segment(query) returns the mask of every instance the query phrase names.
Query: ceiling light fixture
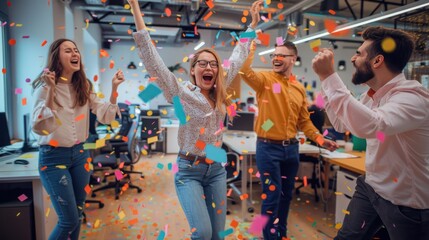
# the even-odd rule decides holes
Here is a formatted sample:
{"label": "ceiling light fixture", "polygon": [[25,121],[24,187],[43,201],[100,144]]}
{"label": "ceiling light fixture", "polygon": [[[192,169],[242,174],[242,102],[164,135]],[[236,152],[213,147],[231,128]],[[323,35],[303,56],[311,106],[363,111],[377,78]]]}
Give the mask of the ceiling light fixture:
{"label": "ceiling light fixture", "polygon": [[[428,6],[429,6],[429,0],[421,1],[411,3],[394,9],[371,16],[364,18],[351,22],[338,26],[334,33],[354,28],[381,20],[399,15],[408,12]],[[292,42],[296,45],[305,42],[323,37],[331,34],[325,30],[320,32],[313,34],[301,39]],[[274,51],[274,49],[269,49],[258,54],[263,55]]]}

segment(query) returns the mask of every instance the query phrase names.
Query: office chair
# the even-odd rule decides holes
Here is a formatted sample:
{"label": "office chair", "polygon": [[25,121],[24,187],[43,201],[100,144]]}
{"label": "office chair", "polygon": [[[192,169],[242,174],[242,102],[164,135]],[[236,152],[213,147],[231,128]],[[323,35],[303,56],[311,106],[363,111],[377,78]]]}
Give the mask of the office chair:
{"label": "office chair", "polygon": [[[115,190],[115,199],[119,199],[119,195],[123,187],[127,187],[137,189],[138,194],[143,190],[139,187],[134,185],[131,182],[130,174],[139,174],[141,178],[144,178],[143,172],[133,171],[133,165],[139,161],[140,155],[137,145],[136,133],[138,123],[125,115],[122,117],[129,120],[122,120],[123,126],[128,124],[130,125],[128,131],[125,130],[121,132],[126,134],[127,138],[121,137],[125,135],[119,135],[113,139],[107,140],[106,142],[113,150],[115,154],[114,155],[108,154],[109,155],[101,154],[96,156],[93,160],[94,165],[101,165],[104,167],[108,167],[113,170],[115,170],[114,172],[106,173],[104,177],[115,176],[115,181],[110,182],[106,185],[92,191],[92,197],[96,197],[96,192],[107,189],[114,188]],[[128,181],[125,181],[121,179],[117,180],[116,174],[120,171]],[[125,169],[124,167],[130,167],[130,170]],[[127,129],[126,125],[123,129]]]}
{"label": "office chair", "polygon": [[[227,165],[225,165],[225,169],[227,173],[227,182],[226,180],[227,186],[227,192],[231,191],[230,189],[239,195],[240,191],[239,190],[235,185],[235,182],[237,182],[241,180],[241,175],[239,159],[239,155],[235,153],[231,152],[227,152]],[[236,202],[232,196],[227,196],[227,200],[231,200],[231,204],[235,205],[237,203]],[[228,214],[229,216],[230,212],[227,208],[227,216]]]}
{"label": "office chair", "polygon": [[[147,157],[151,157],[153,143],[157,142],[161,142],[164,141],[163,133],[160,130],[160,124],[161,120],[160,116],[149,116],[142,114],[140,116],[141,126],[139,134],[140,134],[140,143],[143,143],[145,147],[143,148],[146,149],[147,147]],[[154,138],[154,137],[158,137],[155,142],[153,142]]]}
{"label": "office chair", "polygon": [[[312,163],[312,171],[311,178],[308,179],[309,182],[311,187],[314,191],[315,201],[317,202],[319,201],[319,197],[317,192],[317,188],[320,187],[319,180],[320,173],[319,175],[318,172],[318,164],[321,164],[319,157],[308,156],[304,154],[299,154],[299,159],[300,163],[305,163],[305,162],[310,163]],[[304,187],[304,182],[301,180],[297,180],[302,182],[301,183],[298,187],[295,188],[295,192],[298,196],[300,193],[300,188]],[[300,164],[300,168],[302,165]]]}

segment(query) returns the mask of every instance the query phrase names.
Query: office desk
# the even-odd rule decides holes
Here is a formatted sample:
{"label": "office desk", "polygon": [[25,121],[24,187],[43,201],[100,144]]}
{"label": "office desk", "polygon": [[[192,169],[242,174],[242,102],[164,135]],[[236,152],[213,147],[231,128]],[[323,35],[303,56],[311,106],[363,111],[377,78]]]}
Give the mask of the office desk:
{"label": "office desk", "polygon": [[164,152],[168,154],[171,153],[177,154],[179,152],[178,137],[179,123],[173,122],[164,122],[161,124],[161,128],[165,128],[164,150]]}
{"label": "office desk", "polygon": [[[241,195],[247,194],[248,166],[248,162],[252,160],[252,155],[256,155],[256,143],[257,137],[255,132],[247,133],[243,135],[237,134],[231,134],[227,132],[223,134],[223,143],[227,145],[230,149],[238,154],[243,156],[243,160],[241,162],[241,169],[242,173],[241,184]],[[317,147],[312,145],[306,144],[299,144],[299,153],[306,154],[319,154],[321,150]],[[241,209],[243,221],[247,220],[246,219],[245,214],[247,210],[247,201],[243,200],[241,204]],[[250,185],[250,194],[252,191],[252,185]],[[249,198],[252,199],[252,197]]]}
{"label": "office desk", "polygon": [[[47,217],[45,211],[50,208],[50,201],[47,200],[48,196],[41,183],[38,168],[38,152],[31,152],[16,156],[7,156],[0,159],[0,184],[16,182],[32,182],[32,187],[34,211],[36,238],[38,240],[43,240],[48,239],[49,234],[51,233],[57,222],[57,216],[53,208],[49,210],[49,214]],[[29,161],[29,165],[8,164],[8,162],[12,162],[16,159],[25,159]]]}

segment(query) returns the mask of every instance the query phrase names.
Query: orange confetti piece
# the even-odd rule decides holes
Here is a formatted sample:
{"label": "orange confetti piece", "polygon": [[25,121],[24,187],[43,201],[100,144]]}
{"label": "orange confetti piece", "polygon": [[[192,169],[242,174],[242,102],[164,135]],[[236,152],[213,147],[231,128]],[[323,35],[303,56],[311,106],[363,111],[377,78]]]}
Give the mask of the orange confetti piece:
{"label": "orange confetti piece", "polygon": [[113,97],[116,98],[118,97],[118,92],[116,90],[113,94]]}
{"label": "orange confetti piece", "polygon": [[42,47],[46,45],[47,44],[47,40],[44,40],[41,44]]}
{"label": "orange confetti piece", "polygon": [[95,83],[98,79],[98,75],[94,75],[93,80]]}
{"label": "orange confetti piece", "polygon": [[129,220],[128,223],[129,225],[133,225],[137,223],[138,223],[138,219],[136,218]]}
{"label": "orange confetti piece", "polygon": [[47,169],[47,166],[43,166],[43,167],[39,169],[42,171],[43,171]]}
{"label": "orange confetti piece", "polygon": [[91,187],[87,184],[84,189],[87,194],[89,194],[91,191]]}
{"label": "orange confetti piece", "polygon": [[203,135],[205,131],[205,128],[200,128],[200,135]]}
{"label": "orange confetti piece", "polygon": [[261,45],[268,46],[270,45],[270,34],[262,33],[263,32],[258,32],[258,38],[261,42]]}
{"label": "orange confetti piece", "polygon": [[399,179],[395,178],[392,180],[396,183],[399,181],[397,180]]}
{"label": "orange confetti piece", "polygon": [[207,5],[211,10],[214,6],[213,0],[209,0],[207,1],[206,2]]}
{"label": "orange confetti piece", "polygon": [[105,57],[109,57],[109,53],[105,50],[104,49],[100,49],[100,58]]}
{"label": "orange confetti piece", "polygon": [[249,196],[248,194],[242,194],[241,196],[240,194],[240,199],[243,200],[247,199]]}
{"label": "orange confetti piece", "polygon": [[278,3],[277,6],[278,9],[283,9],[284,7],[283,3]]}
{"label": "orange confetti piece", "polygon": [[213,12],[210,11],[210,12],[206,14],[203,18],[204,21],[206,21],[212,16]]}
{"label": "orange confetti piece", "polygon": [[321,146],[324,144],[324,138],[322,136],[318,136],[316,139],[316,143]]}
{"label": "orange confetti piece", "polygon": [[22,106],[26,106],[27,104],[27,98],[22,98],[21,102]]}
{"label": "orange confetti piece", "polygon": [[328,12],[332,15],[336,15],[336,11],[332,9],[329,9]]}
{"label": "orange confetti piece", "polygon": [[304,175],[303,180],[304,187],[306,187],[308,183],[307,180],[307,176],[305,176]]}
{"label": "orange confetti piece", "polygon": [[170,17],[172,13],[171,9],[169,8],[165,8],[165,10],[164,11],[168,18],[169,17]]}
{"label": "orange confetti piece", "polygon": [[244,10],[243,12],[243,16],[248,16],[249,15],[249,11],[248,10]]}
{"label": "orange confetti piece", "polygon": [[122,17],[120,21],[123,22],[125,22],[126,18],[127,17]]}
{"label": "orange confetti piece", "polygon": [[6,74],[7,71],[6,68],[2,68],[2,73],[5,74]]}
{"label": "orange confetti piece", "polygon": [[113,69],[115,64],[113,60],[110,60],[109,68],[112,69]]}
{"label": "orange confetti piece", "polygon": [[247,18],[246,17],[242,17],[241,20],[242,23],[246,23],[247,22]]}
{"label": "orange confetti piece", "polygon": [[275,191],[276,187],[275,185],[270,185],[269,188],[270,191]]}
{"label": "orange confetti piece", "polygon": [[16,44],[16,40],[14,39],[10,39],[8,42],[9,45],[12,46]]}
{"label": "orange confetti piece", "polygon": [[239,224],[238,221],[237,221],[233,219],[234,220],[231,220],[230,226],[234,228],[236,228],[238,225]]}
{"label": "orange confetti piece", "polygon": [[264,193],[261,194],[261,199],[264,200],[267,198],[267,195]]}
{"label": "orange confetti piece", "polygon": [[52,139],[49,141],[49,145],[54,147],[58,147],[59,145],[58,141]]}
{"label": "orange confetti piece", "polygon": [[77,115],[79,116],[75,117],[75,121],[77,122],[84,119],[85,115],[86,114],[80,114],[82,115]]}
{"label": "orange confetti piece", "polygon": [[206,143],[204,141],[198,140],[197,141],[195,145],[198,149],[204,150],[205,149]]}

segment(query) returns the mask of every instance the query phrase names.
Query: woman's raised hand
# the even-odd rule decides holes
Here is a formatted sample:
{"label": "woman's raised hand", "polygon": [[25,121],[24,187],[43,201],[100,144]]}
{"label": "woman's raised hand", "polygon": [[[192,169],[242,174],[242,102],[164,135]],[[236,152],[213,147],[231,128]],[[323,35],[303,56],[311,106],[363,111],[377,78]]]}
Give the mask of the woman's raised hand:
{"label": "woman's raised hand", "polygon": [[263,0],[256,0],[252,5],[250,9],[251,17],[252,17],[252,21],[250,25],[251,28],[255,29],[257,27],[258,23],[260,20],[260,15],[261,5],[263,2]]}
{"label": "woman's raised hand", "polygon": [[55,72],[53,71],[49,71],[49,69],[45,69],[42,75],[41,76],[41,77],[45,83],[48,87],[55,87],[56,83],[55,82]]}
{"label": "woman's raised hand", "polygon": [[123,70],[118,70],[115,74],[113,78],[112,79],[112,84],[114,88],[115,88],[125,81],[124,75],[122,71]]}

